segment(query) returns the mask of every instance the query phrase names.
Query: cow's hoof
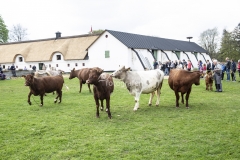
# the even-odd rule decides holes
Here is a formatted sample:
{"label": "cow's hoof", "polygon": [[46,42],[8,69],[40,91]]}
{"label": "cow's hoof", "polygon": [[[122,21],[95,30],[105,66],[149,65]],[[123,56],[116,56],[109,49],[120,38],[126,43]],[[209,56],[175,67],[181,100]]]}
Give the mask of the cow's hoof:
{"label": "cow's hoof", "polygon": [[44,104],[40,104],[40,107],[44,106],[42,105]]}
{"label": "cow's hoof", "polygon": [[189,107],[186,107],[186,109],[189,109]]}
{"label": "cow's hoof", "polygon": [[98,116],[96,116],[96,118],[101,118]]}
{"label": "cow's hoof", "polygon": [[30,102],[29,102],[28,101],[29,105],[33,104]]}
{"label": "cow's hoof", "polygon": [[149,104],[150,107],[152,104]]}
{"label": "cow's hoof", "polygon": [[156,104],[156,107],[160,106],[158,105],[160,104]]}
{"label": "cow's hoof", "polygon": [[176,106],[176,108],[179,108],[179,106]]}

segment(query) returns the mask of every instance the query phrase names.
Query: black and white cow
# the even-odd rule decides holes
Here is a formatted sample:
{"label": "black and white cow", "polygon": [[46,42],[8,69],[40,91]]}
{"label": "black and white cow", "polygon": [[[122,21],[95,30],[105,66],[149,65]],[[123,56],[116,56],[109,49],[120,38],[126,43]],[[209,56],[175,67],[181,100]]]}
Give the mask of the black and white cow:
{"label": "black and white cow", "polygon": [[160,70],[158,69],[154,70],[142,71],[129,71],[129,68],[125,68],[125,66],[123,66],[121,67],[111,74],[111,76],[121,80],[126,84],[126,86],[132,96],[133,95],[135,98],[135,105],[133,110],[136,111],[139,107],[140,94],[147,94],[151,93],[149,101],[149,107],[152,103],[152,100],[156,90],[157,92],[157,97],[156,106],[160,105],[159,104],[160,98],[160,92],[163,82],[164,77],[164,73]]}

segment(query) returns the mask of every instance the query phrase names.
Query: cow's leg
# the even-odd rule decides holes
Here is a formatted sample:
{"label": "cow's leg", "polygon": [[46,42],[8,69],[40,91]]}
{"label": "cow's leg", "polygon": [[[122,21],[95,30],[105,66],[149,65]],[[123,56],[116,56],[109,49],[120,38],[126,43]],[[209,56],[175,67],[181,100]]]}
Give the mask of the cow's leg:
{"label": "cow's leg", "polygon": [[140,94],[142,93],[135,93],[135,105],[133,110],[135,111],[139,108],[139,104]]}
{"label": "cow's leg", "polygon": [[161,83],[160,84],[157,90],[157,97],[156,106],[158,106],[160,102],[160,98],[161,90],[163,82]]}
{"label": "cow's leg", "polygon": [[[102,112],[104,108],[103,104],[103,100],[99,100],[101,101],[101,107],[100,108]],[[107,112],[107,107],[106,110]]]}
{"label": "cow's leg", "polygon": [[186,108],[188,109],[189,108],[188,104],[189,96],[191,92],[191,86],[190,89],[187,91],[186,96]]}
{"label": "cow's leg", "polygon": [[28,102],[30,106],[31,104],[30,98],[32,94],[31,90],[28,95]]}
{"label": "cow's leg", "polygon": [[181,99],[183,105],[184,103],[184,95],[185,94],[181,93]]}
{"label": "cow's leg", "polygon": [[214,84],[210,83],[209,86],[210,86],[210,90],[213,91],[212,85]]}
{"label": "cow's leg", "polygon": [[82,80],[79,80],[80,84],[80,88],[79,93],[81,93],[82,85]]}
{"label": "cow's leg", "polygon": [[111,119],[110,105],[110,97],[108,98],[106,98],[106,110],[108,114],[109,119]]}
{"label": "cow's leg", "polygon": [[99,118],[99,100],[97,96],[94,96],[95,101],[96,105],[96,117]]}
{"label": "cow's leg", "polygon": [[40,94],[40,98],[41,102],[40,106],[42,107],[43,105],[43,97],[45,93],[44,94]]}
{"label": "cow's leg", "polygon": [[154,96],[155,92],[155,91],[151,93],[150,93],[149,106],[153,105],[152,104],[152,100]]}
{"label": "cow's leg", "polygon": [[89,85],[88,83],[89,92],[91,93],[90,83]]}
{"label": "cow's leg", "polygon": [[176,107],[179,107],[179,94],[176,90],[175,92],[176,100]]}

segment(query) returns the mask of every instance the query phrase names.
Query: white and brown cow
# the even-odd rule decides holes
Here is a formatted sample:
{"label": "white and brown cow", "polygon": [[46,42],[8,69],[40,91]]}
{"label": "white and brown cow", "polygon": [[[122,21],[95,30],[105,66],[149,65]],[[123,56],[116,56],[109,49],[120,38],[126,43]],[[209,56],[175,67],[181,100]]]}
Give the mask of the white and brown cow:
{"label": "white and brown cow", "polygon": [[160,105],[159,104],[160,98],[160,92],[163,82],[164,77],[164,73],[160,70],[158,69],[154,70],[142,71],[129,71],[129,68],[125,68],[125,66],[123,66],[121,67],[113,73],[112,72],[111,76],[121,80],[126,84],[126,86],[132,96],[133,95],[135,98],[135,105],[133,110],[136,111],[139,107],[140,94],[147,94],[151,93],[149,101],[149,107],[152,103],[152,100],[155,94],[155,91],[157,91],[157,97],[156,106]]}

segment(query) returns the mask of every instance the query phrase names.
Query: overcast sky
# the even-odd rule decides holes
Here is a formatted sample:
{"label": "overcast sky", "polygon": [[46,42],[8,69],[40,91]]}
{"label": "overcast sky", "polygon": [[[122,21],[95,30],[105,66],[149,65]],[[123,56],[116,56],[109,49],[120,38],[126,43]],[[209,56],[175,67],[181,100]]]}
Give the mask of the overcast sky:
{"label": "overcast sky", "polygon": [[232,31],[240,22],[240,0],[0,0],[0,14],[5,22],[9,30],[11,29],[13,25],[19,24],[26,28],[27,28],[28,40],[51,38],[55,37],[55,32],[60,31],[63,37],[68,36],[86,34],[90,31],[92,25],[92,30],[106,29],[131,33],[154,36],[165,38],[181,40],[187,40],[186,37],[190,36],[194,37],[191,41],[198,43],[199,36],[203,31],[217,27],[221,36],[223,28]]}

